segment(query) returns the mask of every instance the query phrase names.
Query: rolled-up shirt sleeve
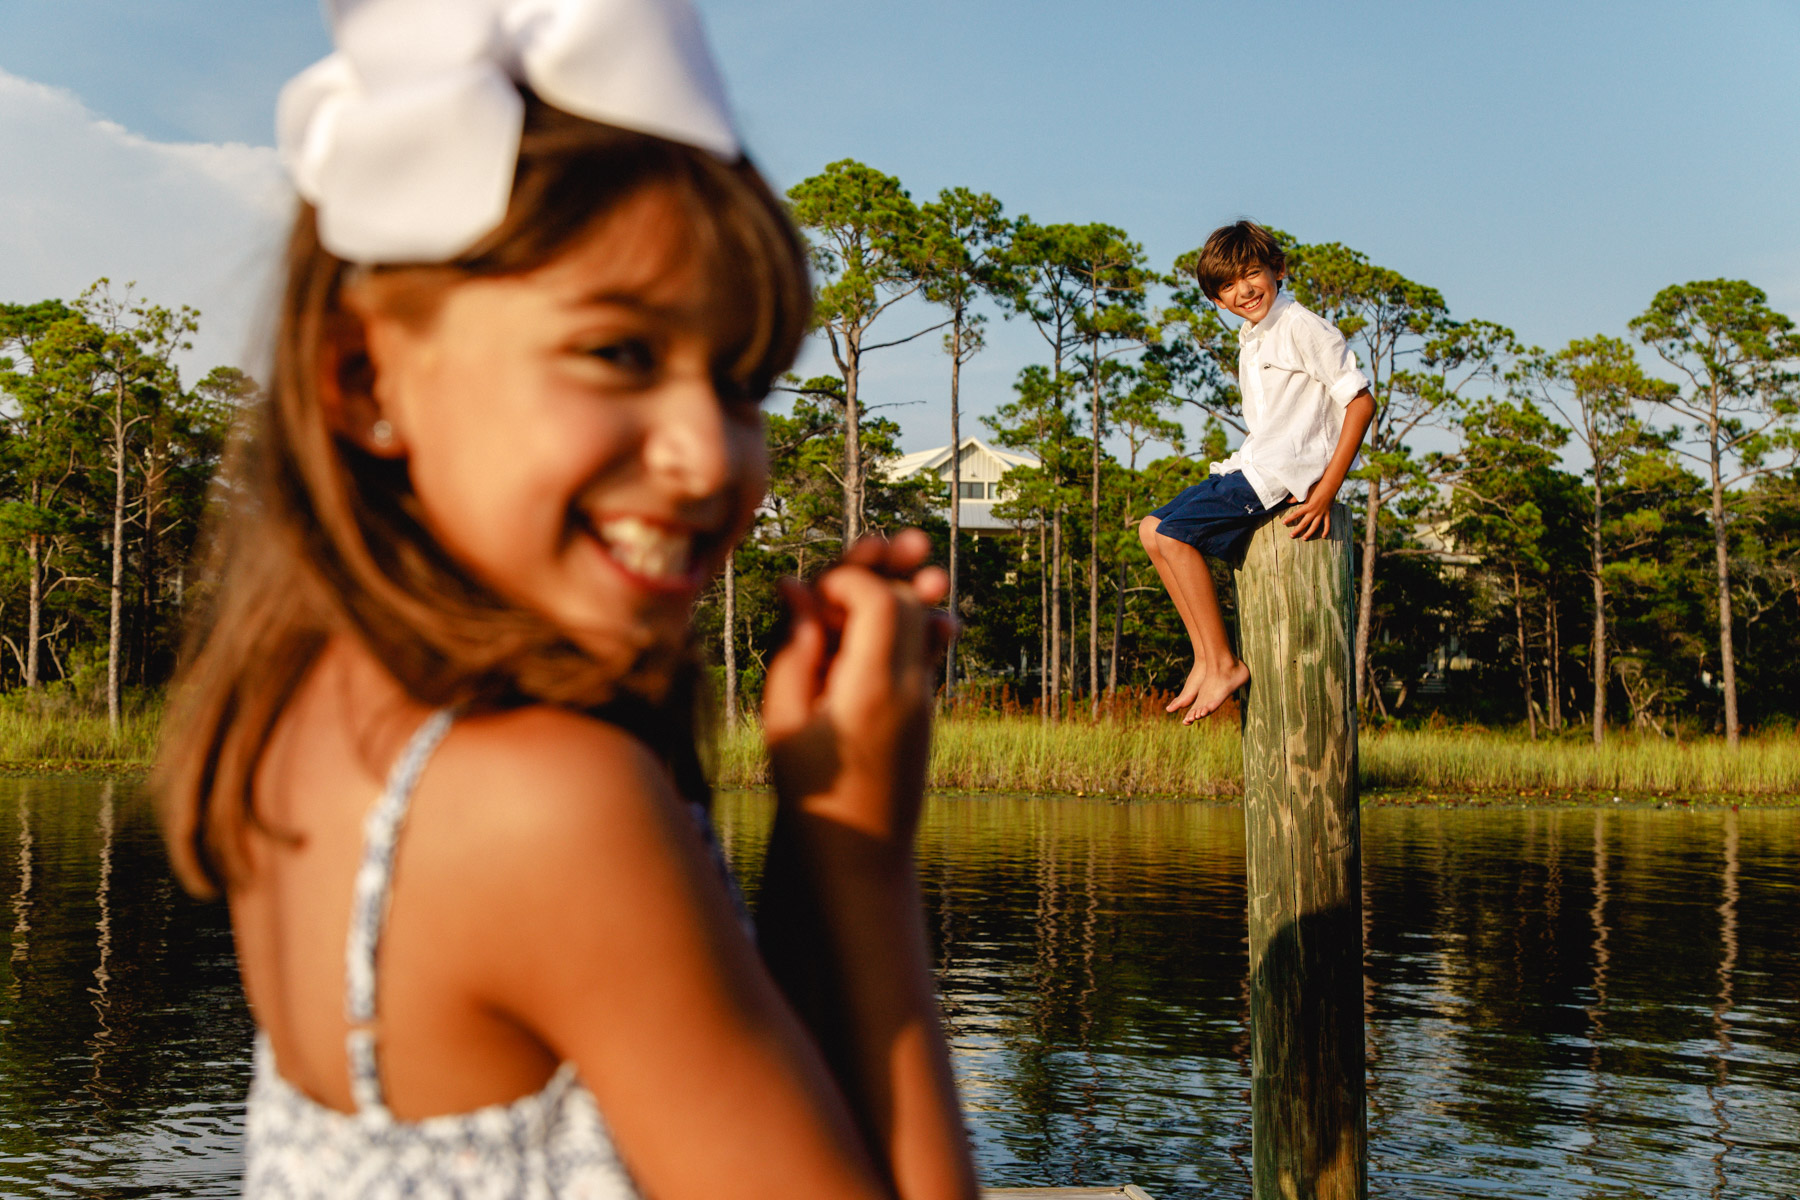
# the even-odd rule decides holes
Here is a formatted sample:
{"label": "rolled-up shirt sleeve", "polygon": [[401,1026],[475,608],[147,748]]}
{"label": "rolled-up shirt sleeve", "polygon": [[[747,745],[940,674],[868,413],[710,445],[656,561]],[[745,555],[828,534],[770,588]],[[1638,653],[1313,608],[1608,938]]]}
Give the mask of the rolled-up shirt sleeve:
{"label": "rolled-up shirt sleeve", "polygon": [[1333,326],[1320,322],[1295,323],[1294,347],[1304,370],[1324,387],[1332,400],[1341,407],[1345,407],[1360,392],[1370,387],[1369,379],[1359,366],[1345,339]]}

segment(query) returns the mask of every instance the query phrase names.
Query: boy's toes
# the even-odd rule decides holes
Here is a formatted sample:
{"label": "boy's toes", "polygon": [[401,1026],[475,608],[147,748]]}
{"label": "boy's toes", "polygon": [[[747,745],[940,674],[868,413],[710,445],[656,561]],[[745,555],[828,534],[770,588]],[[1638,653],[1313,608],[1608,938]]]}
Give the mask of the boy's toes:
{"label": "boy's toes", "polygon": [[1227,699],[1249,681],[1248,667],[1240,661],[1232,669],[1221,675],[1209,676],[1205,686],[1197,697],[1187,723],[1209,715],[1220,708]]}
{"label": "boy's toes", "polygon": [[1173,714],[1183,708],[1192,706],[1198,698],[1205,680],[1205,673],[1197,665],[1190,673],[1180,691],[1167,705],[1165,711]]}

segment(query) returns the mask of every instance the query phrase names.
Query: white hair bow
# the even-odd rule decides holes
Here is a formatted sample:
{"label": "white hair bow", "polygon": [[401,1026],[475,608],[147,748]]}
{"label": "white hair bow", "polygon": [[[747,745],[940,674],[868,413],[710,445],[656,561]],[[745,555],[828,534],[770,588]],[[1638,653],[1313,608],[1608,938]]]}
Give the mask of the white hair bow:
{"label": "white hair bow", "polygon": [[523,103],[515,84],[524,83],[549,103],[576,115],[696,146],[728,160],[741,154],[718,75],[689,0],[326,0],[338,51],[293,78],[281,93],[277,113],[279,153],[299,192],[317,208],[321,241],[333,253],[354,262],[428,262],[450,260],[499,225],[507,209],[523,125]]}

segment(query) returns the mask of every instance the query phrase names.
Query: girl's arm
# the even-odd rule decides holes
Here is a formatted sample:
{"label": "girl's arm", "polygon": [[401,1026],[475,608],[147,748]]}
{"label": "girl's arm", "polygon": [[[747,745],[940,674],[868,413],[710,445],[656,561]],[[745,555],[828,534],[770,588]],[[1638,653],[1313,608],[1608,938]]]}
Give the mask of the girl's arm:
{"label": "girl's arm", "polygon": [[796,1196],[891,1200],[894,1193],[867,1149],[817,1047],[773,982],[742,925],[696,822],[650,751],[621,731],[564,711],[537,709],[463,721],[433,767],[442,782],[431,798],[447,845],[413,838],[399,870],[411,873],[406,898],[430,911],[439,953],[452,965],[451,985],[469,996],[471,1009],[494,1014],[548,1051],[546,1062],[573,1061],[597,1100],[623,1159],[644,1192],[661,1200],[789,1200]]}
{"label": "girl's arm", "polygon": [[[894,553],[871,546],[800,595],[793,642],[774,659],[765,689],[783,794],[762,907],[773,960],[791,967],[782,983],[816,1021],[809,1033],[745,933],[699,830],[651,752],[619,729],[547,708],[463,720],[441,753],[430,801],[443,842],[413,836],[400,869],[408,874],[407,897],[431,913],[450,986],[577,1069],[597,1098],[624,1159],[645,1192],[662,1200],[813,1196],[847,1200],[973,1200],[975,1184],[935,1008],[910,844],[923,785],[933,661],[942,642],[922,603],[943,590],[940,572],[900,585],[924,556],[923,535]],[[832,1047],[838,1078],[819,1050]]]}
{"label": "girl's arm", "polygon": [[934,993],[912,847],[926,775],[935,669],[948,628],[922,606],[940,599],[947,583],[940,572],[918,572],[930,544],[915,531],[891,544],[866,540],[812,589],[791,585],[792,638],[770,666],[763,709],[780,799],[758,909],[759,940],[769,967],[820,1044],[847,1096],[879,1168],[902,1198],[974,1197],[976,1185]]}

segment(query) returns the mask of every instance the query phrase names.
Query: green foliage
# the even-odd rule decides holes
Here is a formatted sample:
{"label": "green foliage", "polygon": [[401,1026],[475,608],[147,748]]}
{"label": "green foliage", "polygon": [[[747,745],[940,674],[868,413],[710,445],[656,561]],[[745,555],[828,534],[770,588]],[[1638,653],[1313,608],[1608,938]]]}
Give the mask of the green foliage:
{"label": "green foliage", "polygon": [[1739,729],[1730,557],[1732,507],[1726,489],[1800,464],[1800,433],[1793,421],[1800,408],[1800,336],[1790,318],[1769,308],[1765,293],[1746,282],[1721,279],[1667,287],[1654,297],[1648,310],[1631,322],[1631,329],[1686,381],[1687,387],[1670,389],[1659,398],[1665,406],[1691,421],[1692,451],[1670,444],[1704,468],[1711,490],[1710,516],[1715,552],[1715,582],[1720,677],[1727,738],[1735,744]]}
{"label": "green foliage", "polygon": [[72,303],[0,306],[0,416],[0,639],[5,647],[0,680],[31,690],[50,680],[63,680],[77,695],[119,717],[126,688],[159,687],[173,667],[191,554],[230,421],[255,388],[239,371],[217,371],[193,391],[184,388],[172,361],[197,326],[198,313],[146,303],[102,279]]}
{"label": "green foliage", "polygon": [[[1373,379],[1377,413],[1353,489],[1364,559],[1359,631],[1372,727],[1405,725],[1435,711],[1550,733],[1560,759],[1504,759],[1537,781],[1624,779],[1611,745],[1586,777],[1567,765],[1578,712],[1655,740],[1754,724],[1784,728],[1800,714],[1800,450],[1800,334],[1748,283],[1718,280],[1664,289],[1631,327],[1673,378],[1647,373],[1626,341],[1595,336],[1554,352],[1526,349],[1499,323],[1452,319],[1444,296],[1338,243],[1308,244],[1283,233],[1293,294],[1340,326]],[[753,531],[737,552],[734,645],[740,697],[753,706],[781,632],[779,578],[822,571],[858,531],[924,526],[944,547],[949,492],[933,477],[889,478],[902,440],[867,354],[942,329],[955,375],[982,347],[993,315],[1029,320],[1045,349],[982,420],[996,444],[1037,458],[1007,475],[993,513],[1012,528],[958,538],[958,668],[977,697],[1004,688],[1019,710],[1081,711],[1066,699],[1178,686],[1191,658],[1184,629],[1136,539],[1141,517],[1203,477],[1243,432],[1236,332],[1192,282],[1192,252],[1160,277],[1119,227],[1009,219],[994,196],[954,187],[916,204],[897,178],[842,159],[789,192],[817,271],[817,332],[833,353],[833,373],[780,384],[790,403],[768,417],[771,484]],[[198,314],[153,305],[102,281],[76,300],[0,306],[0,693],[0,757],[126,757],[171,669],[184,607],[204,585],[188,566],[208,506],[231,502],[234,480],[217,478],[228,429],[257,395],[255,380],[223,367],[190,386],[173,368]],[[1059,775],[1042,743],[970,724],[947,780],[1097,789],[1102,778],[1148,780],[1155,758],[1171,791],[1190,791],[1237,751],[1166,729],[1132,733],[1133,765],[1065,743],[1080,770]],[[1470,758],[1414,763],[1398,738],[1364,761],[1368,779],[1423,787],[1498,777]],[[700,603],[696,628],[707,657],[722,661],[723,603],[717,588]],[[897,327],[909,296],[939,307],[943,315]],[[118,732],[89,727],[111,703],[119,708]],[[1092,627],[1097,661],[1073,652]]]}
{"label": "green foliage", "polygon": [[924,287],[929,248],[942,242],[929,236],[924,216],[897,179],[848,158],[828,165],[824,171],[795,185],[788,193],[794,218],[808,236],[817,279],[814,312],[816,327],[825,334],[843,385],[835,398],[843,411],[843,467],[840,479],[844,536],[854,538],[864,531],[867,505],[865,455],[862,448],[863,356],[870,351],[912,340],[929,328],[881,344],[868,341],[871,328],[886,311]]}
{"label": "green foliage", "polygon": [[[1148,333],[1148,345],[1141,365],[1148,379],[1175,402],[1191,406],[1204,413],[1209,424],[1223,429],[1227,424],[1240,435],[1246,432],[1242,417],[1242,400],[1236,379],[1239,345],[1236,331],[1226,326],[1217,309],[1190,278],[1197,250],[1179,256],[1168,281],[1175,287],[1171,303],[1159,311]],[[1223,451],[1213,457],[1225,457]]]}

